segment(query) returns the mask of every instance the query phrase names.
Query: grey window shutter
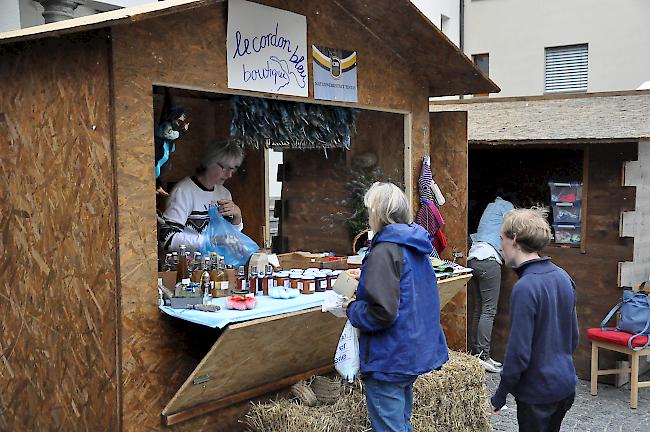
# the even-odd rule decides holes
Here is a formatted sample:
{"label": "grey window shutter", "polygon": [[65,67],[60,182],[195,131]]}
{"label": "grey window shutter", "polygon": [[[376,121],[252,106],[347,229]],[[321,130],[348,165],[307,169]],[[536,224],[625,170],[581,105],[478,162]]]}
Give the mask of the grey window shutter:
{"label": "grey window shutter", "polygon": [[588,83],[588,44],[586,44],[545,48],[545,93],[564,92],[586,92]]}

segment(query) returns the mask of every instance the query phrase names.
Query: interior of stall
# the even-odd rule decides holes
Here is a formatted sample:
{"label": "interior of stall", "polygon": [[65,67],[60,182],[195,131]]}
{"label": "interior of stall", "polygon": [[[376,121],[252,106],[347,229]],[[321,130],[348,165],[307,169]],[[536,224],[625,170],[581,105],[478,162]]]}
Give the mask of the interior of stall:
{"label": "interior of stall", "polygon": [[[169,158],[169,168],[161,175],[168,193],[180,179],[194,174],[204,148],[209,141],[229,138],[245,129],[245,158],[243,164],[225,185],[242,211],[245,233],[259,245],[279,254],[292,251],[331,252],[338,255],[350,255],[353,249],[352,240],[368,226],[363,204],[363,193],[373,182],[389,180],[400,185],[404,183],[404,114],[366,110],[263,98],[248,97],[155,86],[153,102],[154,119],[160,119],[166,97],[171,97],[174,106],[186,109],[189,113],[189,128],[175,143],[175,150]],[[338,136],[344,136],[349,129],[349,144],[343,139],[336,145],[323,142],[322,148],[296,138],[288,127],[280,132],[286,136],[285,142],[273,142],[263,136],[264,131],[249,131],[245,128],[266,123],[266,128],[280,128],[289,121],[286,117],[296,117],[296,122],[312,122],[314,127],[323,130],[338,129]],[[157,211],[164,212],[166,197],[157,194]],[[340,110],[348,111],[345,124],[341,120]],[[159,263],[164,257],[164,251],[159,249]],[[257,115],[262,107],[265,115]],[[315,136],[315,142],[325,137]]]}
{"label": "interior of stall", "polygon": [[543,206],[549,209],[549,222],[553,228],[554,240],[550,247],[580,247],[584,220],[582,206],[586,197],[584,180],[584,148],[578,145],[570,146],[562,145],[542,146],[520,145],[471,145],[469,149],[468,167],[469,173],[468,228],[470,233],[476,232],[482,214],[487,205],[498,196],[510,201],[517,207]]}

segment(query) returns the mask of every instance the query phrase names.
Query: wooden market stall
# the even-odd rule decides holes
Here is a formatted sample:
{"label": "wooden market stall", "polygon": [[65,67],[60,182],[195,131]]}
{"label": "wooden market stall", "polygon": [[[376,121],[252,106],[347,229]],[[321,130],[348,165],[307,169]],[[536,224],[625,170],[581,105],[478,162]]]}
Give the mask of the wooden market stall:
{"label": "wooden market stall", "polygon": [[[648,150],[650,131],[647,114],[650,109],[650,91],[621,92],[512,98],[473,99],[461,102],[438,102],[430,106],[433,113],[464,112],[468,114],[469,156],[469,200],[474,206],[469,212],[470,232],[475,229],[484,206],[494,198],[497,188],[501,188],[521,207],[540,203],[552,208],[549,180],[582,182],[582,191],[579,226],[575,244],[552,243],[545,251],[555,262],[566,270],[576,282],[578,302],[577,310],[581,336],[580,344],[574,358],[579,378],[589,379],[591,352],[585,333],[586,328],[598,326],[609,310],[621,300],[623,288],[635,288],[650,275],[650,257],[647,246],[649,232],[645,226],[649,204]],[[510,293],[517,278],[513,271],[504,269],[500,297],[493,333],[494,358],[502,358],[508,338]],[[601,357],[601,368],[613,368],[615,360],[625,360],[620,356],[610,353]]]}
{"label": "wooden market stall", "polygon": [[[174,88],[205,107],[200,116],[209,117],[223,95],[277,96],[228,89],[225,42],[227,3],[219,0],[173,0],[0,34],[0,76],[6,84],[0,94],[1,191],[3,263],[0,308],[3,318],[0,430],[160,430],[163,407],[176,403],[190,409],[214,397],[227,398],[227,393],[188,397],[192,403],[173,398],[215,343],[214,333],[161,314],[157,308],[156,277],[157,254],[153,134],[156,87]],[[448,220],[447,235],[453,251],[466,249],[467,163],[466,118],[465,114],[428,115],[428,96],[495,92],[499,89],[407,1],[324,1],[317,5],[295,0],[269,0],[262,3],[306,16],[309,43],[355,48],[359,56],[358,103],[337,104],[400,116],[402,142],[376,142],[373,146],[402,168],[403,183],[417,203],[415,186],[422,156],[431,153],[439,184],[449,197],[443,213]],[[261,167],[263,157],[249,154],[245,208],[247,233],[259,241],[266,218]],[[172,426],[174,430],[237,430],[237,418],[247,405],[242,402]],[[443,319],[451,347],[465,348],[466,297],[463,289],[443,308]],[[267,384],[318,369],[334,347],[308,352],[303,343],[297,351],[305,368],[279,369]],[[315,340],[336,340],[337,327],[328,325],[328,315],[309,312],[268,320],[269,327],[311,316]],[[225,331],[246,340],[251,323],[230,327]],[[192,128],[207,137],[217,129],[217,117],[203,128]],[[287,100],[314,101],[312,85],[307,98],[281,96]],[[296,349],[284,340],[278,347]]]}

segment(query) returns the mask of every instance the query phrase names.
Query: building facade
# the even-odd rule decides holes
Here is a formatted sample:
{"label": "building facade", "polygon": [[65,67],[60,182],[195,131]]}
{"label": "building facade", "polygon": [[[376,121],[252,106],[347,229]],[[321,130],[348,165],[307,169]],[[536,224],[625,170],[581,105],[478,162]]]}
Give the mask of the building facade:
{"label": "building facade", "polygon": [[650,43],[650,2],[646,0],[463,0],[463,51],[470,57],[487,64],[488,74],[502,89],[498,97],[527,96],[567,92],[596,92],[634,90],[650,79],[650,58],[647,54]]}

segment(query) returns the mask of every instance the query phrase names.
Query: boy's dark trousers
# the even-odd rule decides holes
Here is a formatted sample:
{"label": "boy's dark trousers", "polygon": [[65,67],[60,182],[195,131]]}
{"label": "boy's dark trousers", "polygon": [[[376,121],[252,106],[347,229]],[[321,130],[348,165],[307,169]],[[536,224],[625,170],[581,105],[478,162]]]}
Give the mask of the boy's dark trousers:
{"label": "boy's dark trousers", "polygon": [[565,415],[569,411],[574,401],[575,393],[568,397],[557,402],[546,404],[528,404],[517,400],[517,418],[520,432],[559,432],[561,424]]}

